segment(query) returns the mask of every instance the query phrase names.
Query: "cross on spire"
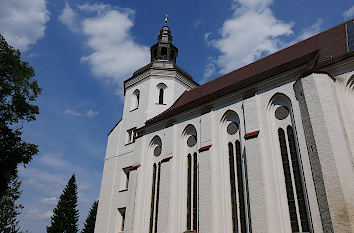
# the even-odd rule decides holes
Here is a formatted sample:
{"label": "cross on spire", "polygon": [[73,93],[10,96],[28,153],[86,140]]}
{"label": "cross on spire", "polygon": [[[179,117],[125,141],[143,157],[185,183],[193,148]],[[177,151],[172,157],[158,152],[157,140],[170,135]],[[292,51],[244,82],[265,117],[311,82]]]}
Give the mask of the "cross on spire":
{"label": "cross on spire", "polygon": [[165,25],[167,25],[168,19],[168,14],[166,12],[165,16],[165,20],[164,18]]}

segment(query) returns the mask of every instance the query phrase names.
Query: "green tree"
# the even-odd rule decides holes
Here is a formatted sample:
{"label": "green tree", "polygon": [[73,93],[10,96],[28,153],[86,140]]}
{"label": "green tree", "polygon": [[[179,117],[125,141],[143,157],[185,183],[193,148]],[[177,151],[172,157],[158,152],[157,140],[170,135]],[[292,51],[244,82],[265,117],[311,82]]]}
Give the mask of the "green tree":
{"label": "green tree", "polygon": [[19,189],[21,182],[20,182],[15,178],[13,178],[10,182],[8,188],[0,199],[0,232],[5,233],[15,233],[20,232],[20,230],[18,226],[19,221],[18,223],[17,217],[20,213],[20,210],[24,207],[20,204],[15,204],[16,200],[20,197],[21,193]]}
{"label": "green tree", "polygon": [[77,209],[77,186],[75,176],[73,174],[68,183],[64,189],[63,192],[59,198],[57,205],[53,211],[53,215],[51,218],[51,225],[47,229],[48,233],[78,233],[78,225],[79,213]]}
{"label": "green tree", "polygon": [[88,215],[85,222],[84,227],[81,233],[94,233],[96,218],[98,205],[98,201],[96,200],[92,205]]}
{"label": "green tree", "polygon": [[24,142],[21,137],[22,133],[23,122],[34,121],[39,113],[39,107],[33,104],[41,91],[36,80],[33,78],[35,74],[33,69],[27,62],[21,61],[21,53],[9,46],[2,35],[0,35],[0,169],[0,197],[2,197],[8,188],[13,179],[17,178],[19,164],[28,164],[34,155],[38,153],[38,146],[30,143]]}

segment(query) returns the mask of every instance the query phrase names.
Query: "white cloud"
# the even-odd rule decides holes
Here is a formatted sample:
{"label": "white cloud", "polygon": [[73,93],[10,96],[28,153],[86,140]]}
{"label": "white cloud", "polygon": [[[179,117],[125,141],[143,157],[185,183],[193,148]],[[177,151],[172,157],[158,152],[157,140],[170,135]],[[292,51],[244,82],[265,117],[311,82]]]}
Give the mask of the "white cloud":
{"label": "white cloud", "polygon": [[28,49],[30,45],[35,43],[39,39],[43,37],[45,33],[46,23],[48,22],[50,14],[46,7],[46,0],[1,0],[0,3],[1,7],[0,8],[0,32],[5,38],[10,45],[17,49],[24,51]]}
{"label": "white cloud", "polygon": [[[65,12],[65,8],[70,8],[77,21],[82,34],[86,36],[86,44],[91,52],[87,55],[81,58],[81,62],[87,62],[91,67],[92,72],[95,76],[113,81],[121,85],[123,80],[131,76],[134,71],[149,62],[149,47],[136,43],[130,31],[134,25],[133,19],[135,12],[131,9],[124,9],[112,7],[111,5],[101,3],[99,4],[85,4],[76,6],[76,11],[67,4],[62,12]],[[65,113],[77,116],[84,115],[91,118],[99,112],[90,111],[85,114],[75,111],[71,109],[67,109]],[[62,22],[70,28],[71,23]]]}
{"label": "white cloud", "polygon": [[55,197],[48,197],[46,198],[42,198],[39,202],[39,203],[44,204],[55,205],[57,202],[57,198]]}
{"label": "white cloud", "polygon": [[349,19],[353,17],[354,17],[354,4],[353,6],[344,12],[343,11],[343,15],[345,19]]}
{"label": "white cloud", "polygon": [[[27,180],[32,180],[32,179],[37,182],[39,182],[43,184],[59,184],[64,185],[67,181],[67,175],[58,173],[55,173],[51,171],[47,171],[44,169],[42,169],[27,167],[26,168],[20,167],[20,170],[21,176]],[[33,183],[34,185],[37,183]]]}
{"label": "white cloud", "polygon": [[78,32],[79,31],[78,18],[76,14],[69,4],[66,1],[65,6],[62,12],[58,17],[61,22],[67,26],[70,30],[74,32]]}
{"label": "white cloud", "polygon": [[68,108],[66,110],[65,108],[65,113],[70,115],[75,116],[86,117],[91,118],[99,114],[99,111],[95,111],[91,109],[90,109],[86,112],[81,112]]}
{"label": "white cloud", "polygon": [[209,58],[210,62],[209,63],[205,65],[204,70],[203,78],[201,82],[202,84],[204,83],[215,73],[216,69],[215,65],[213,61],[214,60],[213,58]]}
{"label": "white cloud", "polygon": [[82,57],[82,61],[87,62],[91,65],[92,71],[95,76],[112,79],[120,84],[125,79],[132,75],[132,72],[149,62],[148,61],[149,50],[147,46],[143,46],[134,42],[130,30],[133,25],[133,15],[132,11],[122,11],[110,9],[94,17],[84,19],[82,23],[83,32],[88,38],[87,45],[93,51],[89,56]]}
{"label": "white cloud", "polygon": [[92,13],[92,12],[101,13],[105,11],[110,9],[110,6],[103,3],[90,4],[86,3],[84,4],[78,6],[78,7],[80,10]]}
{"label": "white cloud", "polygon": [[322,19],[318,19],[315,23],[308,27],[302,30],[299,36],[293,41],[289,43],[290,45],[299,41],[305,40],[306,39],[320,32],[322,28]]}
{"label": "white cloud", "polygon": [[[219,50],[221,54],[214,61],[220,68],[219,73],[226,73],[248,63],[260,58],[265,55],[277,51],[283,44],[279,37],[291,35],[293,33],[292,29],[293,23],[286,23],[276,18],[269,7],[273,0],[235,0],[232,5],[232,9],[234,10],[233,16],[225,21],[219,33],[220,33],[221,38],[214,40],[206,41],[212,46]],[[208,38],[210,34],[205,37]]]}
{"label": "white cloud", "polygon": [[61,159],[59,155],[56,155],[48,153],[40,157],[39,160],[42,164],[52,167],[60,168],[64,168],[69,166],[69,163],[66,161],[62,159]]}
{"label": "white cloud", "polygon": [[31,219],[35,221],[43,221],[49,219],[53,214],[53,212],[51,211],[47,211],[43,213],[37,209],[32,209],[28,211],[25,216],[26,218]]}
{"label": "white cloud", "polygon": [[87,117],[91,118],[99,114],[99,112],[98,111],[94,111],[90,109],[90,110],[87,111],[86,114]]}
{"label": "white cloud", "polygon": [[210,35],[211,37],[212,32],[208,32],[204,34],[204,41],[208,44],[206,45],[210,45],[209,40]]}
{"label": "white cloud", "polygon": [[65,109],[65,113],[73,116],[83,116],[82,113],[76,111],[72,109],[67,109],[69,108]]}
{"label": "white cloud", "polygon": [[193,25],[194,28],[195,26],[195,28],[199,26],[199,25],[203,23],[203,20],[199,19],[197,19]]}

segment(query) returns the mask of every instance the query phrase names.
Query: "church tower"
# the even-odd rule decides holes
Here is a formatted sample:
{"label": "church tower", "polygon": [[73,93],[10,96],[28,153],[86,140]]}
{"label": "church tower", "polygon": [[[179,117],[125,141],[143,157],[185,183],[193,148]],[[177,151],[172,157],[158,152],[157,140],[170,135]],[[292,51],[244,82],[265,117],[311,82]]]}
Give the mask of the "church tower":
{"label": "church tower", "polygon": [[134,216],[135,196],[137,177],[137,169],[143,162],[143,156],[144,152],[140,151],[144,142],[143,138],[137,138],[136,130],[143,127],[146,121],[160,114],[170,108],[175,101],[185,92],[199,86],[188,73],[176,65],[178,50],[172,43],[172,37],[170,28],[165,24],[161,29],[156,43],[151,48],[151,62],[145,66],[135,71],[131,77],[124,81],[124,106],[122,118],[109,133],[104,166],[95,232],[103,233],[110,232],[132,232],[132,228]]}
{"label": "church tower", "polygon": [[165,25],[161,28],[157,43],[150,48],[151,56],[151,62],[133,73],[132,77],[124,81],[124,88],[125,98],[123,120],[127,117],[131,119],[134,118],[134,122],[129,122],[128,125],[137,127],[141,127],[146,121],[168,109],[182,94],[184,92],[199,86],[188,73],[176,65],[178,50],[172,43],[172,38],[171,31],[167,25]]}

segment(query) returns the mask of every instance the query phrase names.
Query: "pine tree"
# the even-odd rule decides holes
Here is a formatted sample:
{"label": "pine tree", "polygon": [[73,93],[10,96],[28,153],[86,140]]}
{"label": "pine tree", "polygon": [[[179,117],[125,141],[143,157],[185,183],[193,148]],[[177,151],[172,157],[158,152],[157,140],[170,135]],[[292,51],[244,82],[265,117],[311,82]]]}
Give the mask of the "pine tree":
{"label": "pine tree", "polygon": [[51,218],[51,225],[47,229],[48,233],[78,233],[78,225],[79,213],[77,209],[77,186],[75,178],[73,174],[68,183],[64,189],[60,197],[57,205],[53,211],[53,215]]}
{"label": "pine tree", "polygon": [[91,207],[91,208],[85,222],[84,227],[81,233],[94,233],[95,224],[96,220],[97,209],[98,205],[98,201],[96,200]]}

